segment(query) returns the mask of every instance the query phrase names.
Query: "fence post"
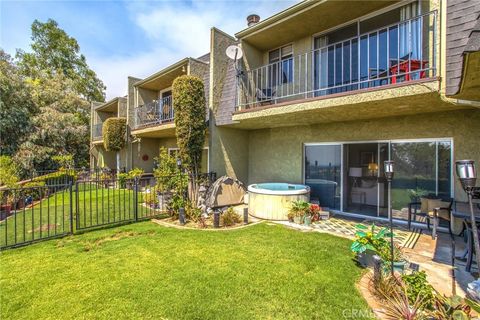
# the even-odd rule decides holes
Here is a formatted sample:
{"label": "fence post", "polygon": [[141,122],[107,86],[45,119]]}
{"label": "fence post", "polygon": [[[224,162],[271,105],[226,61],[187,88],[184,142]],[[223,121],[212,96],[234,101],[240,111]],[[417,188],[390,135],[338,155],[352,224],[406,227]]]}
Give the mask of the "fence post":
{"label": "fence post", "polygon": [[69,184],[70,203],[70,213],[69,217],[70,227],[70,233],[72,234],[74,233],[73,220],[73,194],[72,185],[72,181],[70,181]]}
{"label": "fence post", "polygon": [[138,177],[135,177],[134,180],[134,217],[135,221],[138,221]]}

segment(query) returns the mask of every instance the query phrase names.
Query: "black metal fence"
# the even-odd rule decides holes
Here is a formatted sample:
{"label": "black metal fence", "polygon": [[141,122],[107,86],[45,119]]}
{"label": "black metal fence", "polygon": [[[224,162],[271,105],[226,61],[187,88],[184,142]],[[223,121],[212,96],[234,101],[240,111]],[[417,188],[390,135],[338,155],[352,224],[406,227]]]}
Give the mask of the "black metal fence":
{"label": "black metal fence", "polygon": [[[56,184],[26,185],[16,188],[6,188],[0,189],[0,249],[15,247],[39,241],[63,236],[106,226],[139,221],[165,215],[171,208],[173,195],[177,193],[176,190],[166,189],[161,179],[157,181],[155,177],[146,175],[133,179],[119,179],[114,175],[100,175],[96,174],[84,175],[80,179],[77,172],[75,178]],[[197,179],[207,185],[216,179],[215,173],[201,174]]]}

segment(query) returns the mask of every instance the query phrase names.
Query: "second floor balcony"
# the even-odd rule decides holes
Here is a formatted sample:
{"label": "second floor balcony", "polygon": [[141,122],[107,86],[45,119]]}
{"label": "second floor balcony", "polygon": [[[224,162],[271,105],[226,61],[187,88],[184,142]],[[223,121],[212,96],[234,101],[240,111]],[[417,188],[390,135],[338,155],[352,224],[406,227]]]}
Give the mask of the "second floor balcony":
{"label": "second floor balcony", "polygon": [[157,100],[152,101],[135,108],[135,129],[140,129],[146,127],[164,124],[165,123],[174,122],[174,113],[172,97],[171,95]]}
{"label": "second floor balcony", "polygon": [[397,23],[383,26],[379,28],[338,42],[330,43],[328,37],[315,38],[313,50],[301,54],[283,56],[279,61],[241,72],[238,80],[237,111],[303,99],[320,97],[418,80],[436,77],[437,31],[437,11],[432,11]]}

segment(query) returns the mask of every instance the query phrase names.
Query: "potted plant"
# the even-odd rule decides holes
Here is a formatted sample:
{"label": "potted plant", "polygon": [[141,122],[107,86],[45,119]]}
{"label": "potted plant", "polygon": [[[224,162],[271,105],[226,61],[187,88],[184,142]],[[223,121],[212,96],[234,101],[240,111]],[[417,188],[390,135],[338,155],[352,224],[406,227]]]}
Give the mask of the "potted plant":
{"label": "potted plant", "polygon": [[289,212],[293,217],[294,222],[298,224],[301,224],[303,220],[309,209],[309,203],[305,201],[301,200],[297,200],[292,202]]}
{"label": "potted plant", "polygon": [[377,252],[378,249],[388,245],[387,239],[385,238],[391,236],[387,228],[381,228],[378,232],[374,223],[370,228],[366,226],[360,224],[356,226],[355,239],[351,246],[351,251],[356,254],[357,260],[363,267],[373,267],[373,257]]}
{"label": "potted plant", "polygon": [[320,220],[320,216],[321,208],[318,204],[310,204],[309,212],[310,212],[311,217],[311,221],[314,222],[318,221]]}
{"label": "potted plant", "polygon": [[[393,266],[394,272],[399,272],[397,273],[403,274],[405,270],[408,263],[403,254],[403,253],[398,245],[394,244],[393,249]],[[386,273],[390,272],[391,268],[391,247],[390,243],[386,242],[376,248],[376,251],[382,260],[382,263],[384,267],[384,272]]]}

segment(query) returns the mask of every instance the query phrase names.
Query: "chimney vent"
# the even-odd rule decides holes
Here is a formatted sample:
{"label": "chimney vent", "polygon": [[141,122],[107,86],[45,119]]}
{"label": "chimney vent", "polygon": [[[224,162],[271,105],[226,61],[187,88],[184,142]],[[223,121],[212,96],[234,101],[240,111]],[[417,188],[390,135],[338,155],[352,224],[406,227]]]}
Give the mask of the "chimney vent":
{"label": "chimney vent", "polygon": [[250,27],[256,24],[260,21],[260,16],[256,14],[252,14],[247,17],[247,23],[248,27]]}

